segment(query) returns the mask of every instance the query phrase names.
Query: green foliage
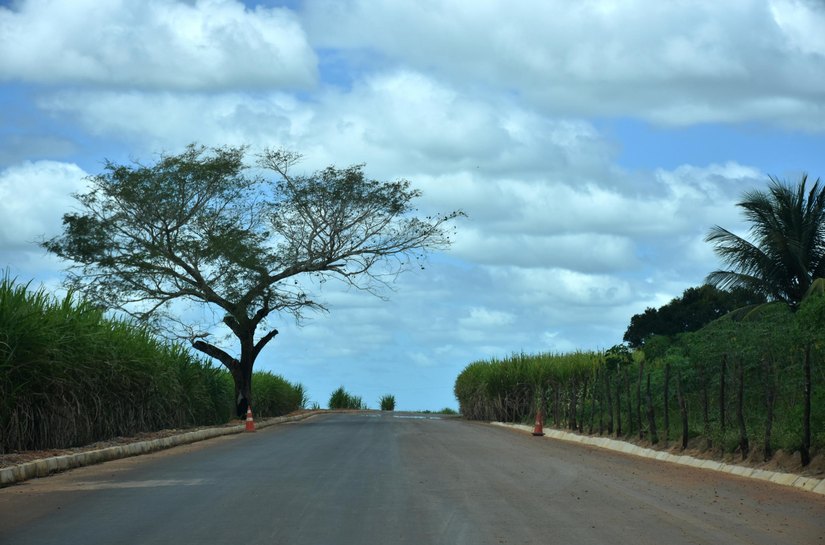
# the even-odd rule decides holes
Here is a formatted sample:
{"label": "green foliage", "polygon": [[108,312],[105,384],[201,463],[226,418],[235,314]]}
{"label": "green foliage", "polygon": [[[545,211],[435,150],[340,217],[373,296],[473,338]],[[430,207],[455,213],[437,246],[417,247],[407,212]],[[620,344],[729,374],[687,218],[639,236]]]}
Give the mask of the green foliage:
{"label": "green foliage", "polygon": [[563,389],[565,385],[581,384],[584,378],[590,376],[595,366],[604,364],[604,356],[599,352],[577,352],[568,354],[540,354],[532,356],[524,354],[515,354],[509,358],[475,362],[467,366],[457,377],[454,392],[459,402],[461,414],[470,419],[512,421],[526,421],[534,418],[538,406],[551,400],[555,401],[554,394]]}
{"label": "green foliage", "polygon": [[[233,381],[228,372],[192,355],[181,345],[160,340],[147,329],[126,321],[107,319],[100,309],[69,294],[61,300],[54,299],[42,289],[34,290],[5,276],[0,282],[0,453],[18,450],[72,447],[110,438],[167,428],[179,428],[222,423],[229,419],[233,405]],[[257,409],[259,416],[282,414],[300,407],[303,402],[303,389],[270,375],[262,377]]]}
{"label": "green foliage", "polygon": [[329,399],[328,407],[331,409],[350,409],[363,410],[367,409],[366,405],[363,402],[361,397],[350,394],[341,386],[332,393]]}
{"label": "green foliage", "polygon": [[[653,336],[642,350],[631,352],[619,345],[603,353],[516,355],[505,359],[473,362],[456,378],[455,393],[465,418],[530,423],[541,406],[550,425],[590,433],[613,433],[618,435],[649,437],[652,417],[659,445],[682,441],[682,415],[687,425],[687,439],[692,445],[742,453],[742,435],[749,441],[751,455],[766,455],[778,448],[794,451],[802,446],[804,377],[802,368],[809,347],[812,376],[811,449],[825,449],[825,333],[825,295],[810,295],[796,312],[782,302],[744,308],[721,317],[698,331],[670,337]],[[648,379],[651,393],[649,403],[647,396]]]}
{"label": "green foliage", "polygon": [[[445,407],[435,412],[437,413],[434,414],[449,415],[457,415],[459,414],[456,410],[449,407]],[[430,411],[424,411],[426,413]]]}
{"label": "green foliage", "polygon": [[255,387],[253,410],[256,417],[270,417],[281,416],[305,407],[308,401],[304,387],[300,384],[292,384],[280,376],[267,371],[254,372],[253,380]]}
{"label": "green foliage", "polygon": [[[447,248],[451,242],[446,224],[462,214],[458,212],[423,218],[415,217],[414,201],[421,195],[408,181],[384,182],[367,179],[361,164],[341,169],[332,166],[309,175],[297,175],[290,170],[301,156],[289,152],[266,150],[259,156],[256,175],[249,174],[245,147],[209,148],[191,145],[178,155],[163,155],[154,165],[105,163],[104,173],[89,178],[89,191],[77,196],[79,211],[63,215],[64,233],[41,244],[49,251],[74,263],[69,272],[69,284],[95,303],[120,310],[142,320],[164,321],[166,328],[179,327],[178,333],[194,340],[191,346],[227,366],[236,382],[237,415],[242,415],[251,399],[251,377],[256,357],[279,332],[265,325],[270,314],[290,313],[299,318],[306,310],[325,307],[305,292],[305,277],[335,277],[355,287],[374,292],[430,250]],[[209,328],[188,326],[169,314],[169,303],[177,299],[210,305],[239,342],[239,358],[207,341]]]}
{"label": "green foliage", "polygon": [[714,271],[707,278],[709,283],[723,288],[739,286],[796,307],[806,295],[815,279],[825,277],[825,186],[821,186],[818,178],[807,191],[807,175],[803,175],[799,183],[793,186],[773,178],[767,191],[751,191],[744,194],[742,200],[738,203],[750,224],[749,241],[719,226],[713,227],[705,239],[714,245],[714,251],[730,269]]}
{"label": "green foliage", "polygon": [[642,347],[653,336],[670,336],[697,330],[730,311],[746,306],[765,302],[765,297],[741,288],[736,288],[726,291],[707,284],[697,288],[689,288],[681,295],[658,309],[648,308],[642,313],[633,316],[623,338],[633,348]]}
{"label": "green foliage", "polygon": [[381,397],[379,401],[380,410],[385,411],[394,411],[395,409],[396,401],[394,396],[388,394]]}

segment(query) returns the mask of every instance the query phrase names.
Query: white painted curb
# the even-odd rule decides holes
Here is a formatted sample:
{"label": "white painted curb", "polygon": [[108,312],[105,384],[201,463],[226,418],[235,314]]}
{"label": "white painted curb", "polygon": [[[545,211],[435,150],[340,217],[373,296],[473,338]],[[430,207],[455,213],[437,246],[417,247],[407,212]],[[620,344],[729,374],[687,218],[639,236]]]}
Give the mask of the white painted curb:
{"label": "white painted curb", "polygon": [[[818,494],[825,495],[825,479],[821,479],[780,472],[769,471],[728,464],[712,460],[699,459],[684,455],[675,455],[662,451],[642,447],[618,440],[602,437],[594,437],[576,434],[564,431],[551,429],[546,431],[546,437],[589,445],[652,459],[736,475],[738,476],[768,481],[776,484],[798,488]],[[494,425],[516,429],[527,432],[533,432],[533,426],[495,422],[490,422]]]}
{"label": "white painted curb", "polygon": [[[144,441],[73,454],[47,458],[0,469],[0,488],[37,477],[45,477],[51,474],[75,468],[148,453],[225,435],[241,433],[245,431],[245,424],[228,427],[209,428],[153,440]],[[294,416],[271,418],[255,423],[257,429],[268,427],[277,424],[305,419],[320,413],[311,412]]]}

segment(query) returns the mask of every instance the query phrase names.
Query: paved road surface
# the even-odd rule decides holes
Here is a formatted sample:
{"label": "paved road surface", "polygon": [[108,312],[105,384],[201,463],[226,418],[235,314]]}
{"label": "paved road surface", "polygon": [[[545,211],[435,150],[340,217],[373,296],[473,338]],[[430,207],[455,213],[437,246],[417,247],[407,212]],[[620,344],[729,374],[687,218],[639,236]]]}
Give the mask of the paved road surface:
{"label": "paved road surface", "polygon": [[452,419],[411,418],[388,414],[341,414],[316,417],[300,423],[277,426],[251,434],[221,438],[160,453],[84,468],[0,490],[0,545],[232,544],[236,545],[507,544],[616,544],[825,545],[825,497],[785,487],[627,456],[590,447],[537,438],[516,431]]}

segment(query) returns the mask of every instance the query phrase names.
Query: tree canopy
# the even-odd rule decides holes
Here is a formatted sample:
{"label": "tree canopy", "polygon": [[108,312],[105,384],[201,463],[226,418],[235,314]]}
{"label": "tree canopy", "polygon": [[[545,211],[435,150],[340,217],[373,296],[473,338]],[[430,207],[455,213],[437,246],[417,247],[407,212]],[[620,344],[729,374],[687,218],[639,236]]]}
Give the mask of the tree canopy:
{"label": "tree canopy", "polygon": [[729,312],[741,307],[765,302],[765,298],[744,288],[734,288],[730,290],[722,290],[707,284],[702,286],[689,288],[679,297],[675,298],[658,309],[648,308],[642,313],[633,316],[623,338],[631,347],[639,348],[651,337],[655,335],[671,336],[700,329],[707,324]]}
{"label": "tree canopy", "polygon": [[738,204],[750,224],[749,233],[751,240],[747,240],[719,226],[713,227],[705,239],[714,245],[714,251],[730,269],[713,271],[706,279],[709,283],[721,288],[742,287],[761,294],[772,300],[783,301],[796,308],[808,292],[816,279],[825,277],[825,188],[818,179],[807,189],[807,175],[803,175],[799,183],[794,187],[771,176],[771,183],[767,191],[748,191]]}
{"label": "tree canopy", "polygon": [[[362,164],[338,169],[334,165],[308,175],[291,172],[301,155],[282,150],[264,149],[253,166],[247,163],[247,147],[208,148],[192,144],[178,155],[162,155],[154,165],[105,163],[104,172],[89,178],[90,190],[76,196],[81,211],[64,214],[62,234],[42,243],[47,250],[74,263],[69,268],[68,284],[105,308],[118,309],[138,318],[183,328],[193,347],[221,361],[231,371],[235,381],[239,414],[245,411],[251,397],[251,370],[260,352],[279,332],[265,324],[269,315],[288,313],[300,318],[308,309],[325,309],[323,303],[311,297],[305,280],[309,274],[321,280],[335,277],[355,287],[376,293],[427,252],[450,246],[450,221],[463,214],[457,211],[422,218],[415,215],[414,201],[421,195],[407,180],[389,182],[367,179]],[[241,347],[238,359],[211,341],[209,328],[199,328],[182,320],[169,303],[184,299],[215,308]]]}

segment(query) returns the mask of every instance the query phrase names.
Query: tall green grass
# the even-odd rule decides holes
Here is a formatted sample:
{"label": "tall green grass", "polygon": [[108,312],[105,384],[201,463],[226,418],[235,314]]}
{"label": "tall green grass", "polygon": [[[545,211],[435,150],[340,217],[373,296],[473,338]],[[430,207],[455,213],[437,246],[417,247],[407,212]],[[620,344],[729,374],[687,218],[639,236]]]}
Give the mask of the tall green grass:
{"label": "tall green grass", "polygon": [[396,401],[394,395],[389,394],[382,396],[379,400],[380,411],[394,411],[395,409]]}
{"label": "tall green grass", "polygon": [[787,306],[774,304],[729,314],[699,331],[672,338],[654,338],[647,342],[644,349],[633,353],[620,347],[602,352],[579,352],[568,354],[515,354],[510,357],[470,363],[457,377],[454,389],[463,416],[473,419],[531,423],[541,408],[549,425],[588,433],[632,437],[664,445],[681,445],[767,458],[775,449],[798,450],[804,448],[804,361],[809,361],[812,380],[811,449],[822,451],[825,443],[825,297],[804,303],[798,313],[792,313]]}
{"label": "tall green grass", "polygon": [[285,415],[298,409],[305,408],[308,402],[308,398],[303,385],[291,383],[282,377],[267,371],[254,372],[252,384],[254,388],[253,401],[253,410],[256,416],[268,417]]}
{"label": "tall green grass", "polygon": [[352,409],[363,410],[368,409],[360,396],[353,395],[346,391],[342,385],[330,395],[328,406],[331,409]]}
{"label": "tall green grass", "polygon": [[[125,321],[106,318],[100,310],[69,293],[59,301],[41,289],[32,290],[28,284],[18,284],[6,274],[0,281],[0,452],[76,446],[114,437],[161,429],[222,423],[228,421],[232,412],[234,388],[228,372],[194,356],[183,346],[158,339],[147,329]],[[271,375],[255,373],[261,387],[259,416],[282,414],[301,406],[305,398],[302,387],[275,380]]]}
{"label": "tall green grass", "polygon": [[541,403],[557,409],[560,396],[592,373],[594,369],[602,363],[603,355],[598,352],[577,352],[569,354],[545,353],[535,355],[515,354],[508,358],[476,362],[467,366],[457,378],[454,391],[460,405],[460,413],[468,419],[505,421],[509,422],[526,421],[532,419]]}

